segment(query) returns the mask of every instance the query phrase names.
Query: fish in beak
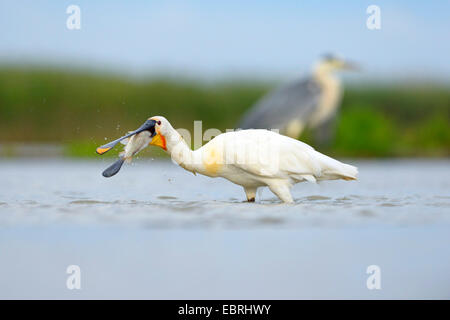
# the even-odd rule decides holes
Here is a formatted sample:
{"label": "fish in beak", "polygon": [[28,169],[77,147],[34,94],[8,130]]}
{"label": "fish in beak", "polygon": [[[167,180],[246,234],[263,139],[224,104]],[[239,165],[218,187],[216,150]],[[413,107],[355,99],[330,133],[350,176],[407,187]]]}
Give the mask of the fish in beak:
{"label": "fish in beak", "polygon": [[116,146],[119,142],[139,133],[145,131],[149,131],[150,133],[150,137],[154,137],[156,135],[155,128],[156,121],[154,120],[149,119],[139,128],[137,130],[130,132],[126,135],[109,143],[104,145],[97,148],[96,151],[99,155],[103,155],[104,154]]}
{"label": "fish in beak", "polygon": [[[120,158],[110,166],[102,173],[104,177],[111,177],[118,173],[125,161],[131,161],[132,156],[133,156],[150,144],[160,145],[157,142],[161,140],[161,136],[155,132],[155,125],[156,121],[149,119],[141,127],[136,130],[131,132],[124,136],[109,143],[97,148],[96,152],[101,155],[107,152],[113,148],[119,143],[121,142],[126,144],[124,152],[120,153]],[[156,143],[153,143],[154,139]]]}

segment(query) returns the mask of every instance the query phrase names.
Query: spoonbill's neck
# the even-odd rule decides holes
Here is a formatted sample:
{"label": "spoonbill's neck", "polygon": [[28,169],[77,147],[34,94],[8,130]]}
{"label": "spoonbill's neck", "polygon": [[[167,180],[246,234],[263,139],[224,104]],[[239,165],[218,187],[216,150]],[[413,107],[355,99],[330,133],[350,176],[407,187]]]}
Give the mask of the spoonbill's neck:
{"label": "spoonbill's neck", "polygon": [[166,147],[167,151],[171,157],[171,159],[175,162],[180,166],[188,171],[195,172],[194,152],[191,150],[181,135],[175,129],[171,128],[170,133],[165,137],[166,141]]}

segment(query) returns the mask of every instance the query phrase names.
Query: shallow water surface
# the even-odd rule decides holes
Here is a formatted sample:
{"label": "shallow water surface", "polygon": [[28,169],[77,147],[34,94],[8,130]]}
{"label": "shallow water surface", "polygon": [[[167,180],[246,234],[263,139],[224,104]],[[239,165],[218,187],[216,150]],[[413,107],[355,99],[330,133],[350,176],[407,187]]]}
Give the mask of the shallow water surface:
{"label": "shallow water surface", "polygon": [[[70,161],[37,159],[0,161],[0,298],[450,298],[450,161],[346,161],[359,166],[359,181],[331,181],[318,184],[301,183],[293,187],[294,205],[281,204],[269,190],[263,189],[257,196],[257,203],[247,203],[242,188],[224,180],[192,175],[168,161],[139,160],[131,166],[125,166],[117,176],[106,180],[100,174],[111,160],[85,161]],[[65,268],[71,264],[79,264],[83,274],[83,287],[81,291],[67,289]],[[380,265],[383,277],[382,290],[368,290],[366,286],[366,267],[372,264]]]}
{"label": "shallow water surface", "polygon": [[266,188],[262,188],[257,197],[257,203],[247,203],[242,188],[221,178],[213,179],[187,172],[168,161],[141,160],[130,166],[125,166],[119,174],[106,180],[100,174],[109,161],[70,161],[36,160],[0,162],[0,195],[0,225],[61,223],[94,225],[116,223],[122,225],[135,225],[147,228],[196,227],[249,228],[270,225],[274,227],[303,227],[321,225],[330,226],[371,224],[385,224],[406,225],[449,222],[450,194],[450,178],[449,161],[422,162],[418,161],[401,161],[357,162],[360,172],[359,181],[327,181],[319,184],[301,183],[293,187],[293,195],[296,200],[294,205],[280,204],[278,199]]}

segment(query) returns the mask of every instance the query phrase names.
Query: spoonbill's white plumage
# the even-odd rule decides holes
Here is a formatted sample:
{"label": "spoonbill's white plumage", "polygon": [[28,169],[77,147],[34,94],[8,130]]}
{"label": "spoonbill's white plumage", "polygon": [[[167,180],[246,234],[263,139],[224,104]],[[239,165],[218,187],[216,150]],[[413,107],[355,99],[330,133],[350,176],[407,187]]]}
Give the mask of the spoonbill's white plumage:
{"label": "spoonbill's white plumage", "polygon": [[[316,151],[310,146],[302,142],[274,132],[262,129],[242,130],[220,134],[199,149],[192,151],[181,136],[163,116],[151,117],[147,122],[152,121],[153,128],[144,129],[150,133],[137,139],[132,149],[141,150],[150,144],[163,148],[177,164],[194,174],[198,173],[211,177],[222,177],[234,183],[243,187],[248,201],[255,201],[257,188],[267,186],[278,197],[284,202],[289,203],[293,202],[290,189],[295,183],[306,181],[312,182],[337,179],[356,180],[357,168],[340,162]],[[98,150],[105,150],[101,146]]]}

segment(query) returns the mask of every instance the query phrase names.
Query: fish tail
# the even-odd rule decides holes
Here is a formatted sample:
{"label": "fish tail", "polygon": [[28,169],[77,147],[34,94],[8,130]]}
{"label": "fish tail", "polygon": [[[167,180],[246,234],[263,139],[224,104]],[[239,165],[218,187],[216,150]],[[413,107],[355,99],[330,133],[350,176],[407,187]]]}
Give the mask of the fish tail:
{"label": "fish tail", "polygon": [[122,166],[125,160],[122,158],[119,159],[106,169],[104,170],[102,174],[103,176],[108,178],[113,176],[118,173]]}

